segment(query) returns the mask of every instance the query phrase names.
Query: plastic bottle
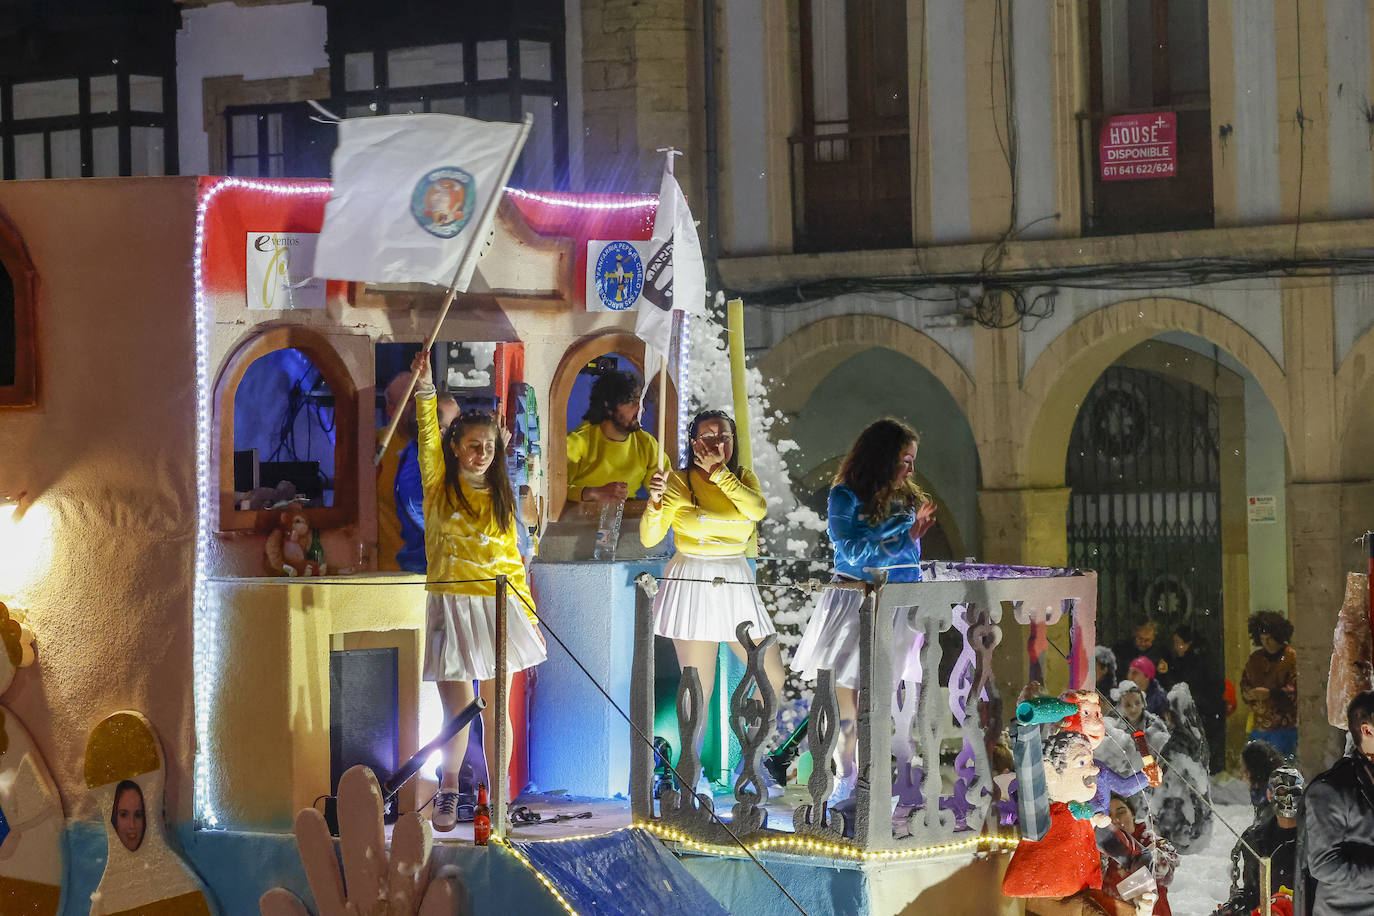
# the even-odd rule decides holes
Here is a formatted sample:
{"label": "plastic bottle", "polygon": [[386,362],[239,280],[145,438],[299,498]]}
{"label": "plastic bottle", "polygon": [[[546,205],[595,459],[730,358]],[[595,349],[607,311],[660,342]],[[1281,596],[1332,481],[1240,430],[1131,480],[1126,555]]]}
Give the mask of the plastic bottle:
{"label": "plastic bottle", "polygon": [[614,561],[622,524],[625,504],[623,500],[616,500],[602,503],[599,525],[594,550],[594,559],[601,561]]}
{"label": "plastic bottle", "polygon": [[492,829],[487,794],[487,786],[483,783],[479,783],[477,791],[478,798],[473,820],[474,838],[474,845],[487,846]]}

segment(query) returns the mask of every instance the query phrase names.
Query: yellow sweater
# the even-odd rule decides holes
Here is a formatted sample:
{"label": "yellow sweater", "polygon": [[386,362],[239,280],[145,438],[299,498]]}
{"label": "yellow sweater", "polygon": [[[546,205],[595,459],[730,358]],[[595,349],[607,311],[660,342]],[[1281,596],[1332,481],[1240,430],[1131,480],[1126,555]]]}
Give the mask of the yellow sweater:
{"label": "yellow sweater", "polygon": [[596,487],[615,482],[626,482],[630,498],[658,468],[658,448],[655,438],[642,430],[636,430],[624,441],[609,440],[598,426],[585,421],[567,435],[567,500],[581,501],[583,487]]}
{"label": "yellow sweater", "polygon": [[732,556],[742,554],[753,534],[756,523],[766,515],[767,505],[756,477],[750,469],[743,468],[738,478],[723,465],[715,470],[709,478],[698,468],[690,469],[697,505],[687,487],[686,472],[676,470],[670,473],[661,506],[657,508],[650,504],[640,519],[640,540],[645,547],[652,547],[662,540],[670,527],[674,532],[676,549],[681,552],[704,556]]}
{"label": "yellow sweater", "polygon": [[526,578],[525,568],[517,547],[516,519],[512,519],[504,532],[495,519],[490,493],[486,490],[477,490],[460,481],[464,497],[473,511],[470,515],[462,509],[448,488],[435,398],[432,392],[427,395],[416,394],[416,413],[419,432],[418,457],[424,494],[425,540],[427,560],[427,588],[429,592],[495,597],[495,581],[457,582],[452,580],[486,579],[505,574],[509,589],[525,599],[511,595],[534,622],[533,600]]}
{"label": "yellow sweater", "polygon": [[[410,440],[398,430],[388,444],[377,470],[376,488],[378,543],[377,568],[381,571],[399,571],[401,568],[397,560],[397,554],[403,546],[400,522],[396,512],[395,497],[395,482],[400,452]],[[377,437],[380,443],[381,434],[380,430]]]}

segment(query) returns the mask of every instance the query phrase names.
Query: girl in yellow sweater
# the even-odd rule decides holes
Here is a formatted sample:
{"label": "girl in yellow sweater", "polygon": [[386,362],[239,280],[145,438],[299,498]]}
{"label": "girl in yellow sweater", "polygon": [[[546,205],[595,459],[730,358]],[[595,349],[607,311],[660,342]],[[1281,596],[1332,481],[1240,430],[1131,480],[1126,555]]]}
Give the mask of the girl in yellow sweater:
{"label": "girl in yellow sweater", "polygon": [[[647,548],[658,544],[672,528],[676,551],[665,570],[654,604],[655,634],[673,639],[680,667],[694,666],[701,677],[704,699],[709,704],[713,689],[719,643],[726,643],[742,661],[746,657],[735,631],[741,621],[753,623],[749,636],[756,641],[775,631],[754,582],[754,574],[745,557],[745,551],[768,508],[757,479],[749,468],[741,468],[734,451],[735,423],[725,412],[713,410],[697,414],[688,428],[693,457],[688,467],[648,483],[650,501],[640,521],[640,540]],[[780,699],[784,675],[776,641],[764,656],[765,674]],[[717,578],[726,583],[748,583],[712,585]]]}
{"label": "girl in yellow sweater", "polygon": [[[504,448],[495,417],[483,411],[465,411],[445,430],[440,429],[428,351],[421,351],[411,365],[416,377],[416,411],[427,559],[427,600],[424,679],[436,682],[446,719],[454,716],[473,701],[475,679],[489,708],[495,709],[496,627],[495,575],[507,576],[507,627],[508,673],[536,666],[547,658],[544,642],[537,628],[523,562],[517,547],[517,505],[507,477]],[[450,831],[457,823],[458,781],[471,729],[464,728],[445,748],[439,791],[435,798],[432,819],[435,830]],[[509,760],[496,764],[494,742],[487,742],[486,756],[489,779],[506,776]]]}

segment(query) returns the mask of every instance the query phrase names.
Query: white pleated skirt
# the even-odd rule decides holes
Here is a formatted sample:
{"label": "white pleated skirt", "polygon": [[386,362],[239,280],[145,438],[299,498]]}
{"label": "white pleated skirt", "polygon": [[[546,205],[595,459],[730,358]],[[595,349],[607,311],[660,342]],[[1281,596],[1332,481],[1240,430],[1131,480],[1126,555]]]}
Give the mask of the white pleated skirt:
{"label": "white pleated skirt", "polygon": [[[427,619],[423,679],[429,681],[484,681],[496,676],[496,601],[494,597],[430,592],[427,597]],[[546,649],[533,625],[514,596],[507,596],[507,664],[510,673],[532,667],[547,659]]]}
{"label": "white pleated skirt", "polygon": [[[721,642],[738,641],[736,627],[745,620],[752,624],[749,635],[756,642],[775,631],[755,584],[755,576],[744,556],[708,557],[677,552],[665,568],[654,603],[654,628],[657,635],[676,639]],[[723,580],[721,585],[711,584],[717,579]],[[699,580],[705,581],[673,581],[676,579]]]}
{"label": "white pleated skirt", "polygon": [[864,595],[859,589],[827,589],[822,593],[805,627],[802,638],[790,662],[790,667],[808,681],[814,681],[819,669],[832,670],[835,684],[856,690],[859,682],[859,611]]}
{"label": "white pleated skirt", "polygon": [[[818,670],[831,669],[836,685],[852,689],[859,689],[860,640],[859,611],[864,599],[864,591],[857,589],[826,589],[817,602],[789,666],[807,681],[814,681]],[[920,661],[921,637],[908,629],[894,634],[892,645],[894,678],[919,681],[921,677]],[[890,617],[885,624],[891,628],[894,621]],[[906,609],[897,609],[895,613],[903,613]]]}

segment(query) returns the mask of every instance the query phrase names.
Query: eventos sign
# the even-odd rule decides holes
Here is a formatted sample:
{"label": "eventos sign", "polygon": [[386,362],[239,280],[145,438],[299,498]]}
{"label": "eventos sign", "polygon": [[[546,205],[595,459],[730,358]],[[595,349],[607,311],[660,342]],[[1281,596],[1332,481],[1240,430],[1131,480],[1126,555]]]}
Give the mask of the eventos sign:
{"label": "eventos sign", "polygon": [[1106,180],[1117,180],[1173,177],[1176,173],[1177,150],[1176,137],[1176,115],[1172,112],[1153,113],[1113,116],[1106,119],[1101,130],[1100,139],[1101,179]]}

